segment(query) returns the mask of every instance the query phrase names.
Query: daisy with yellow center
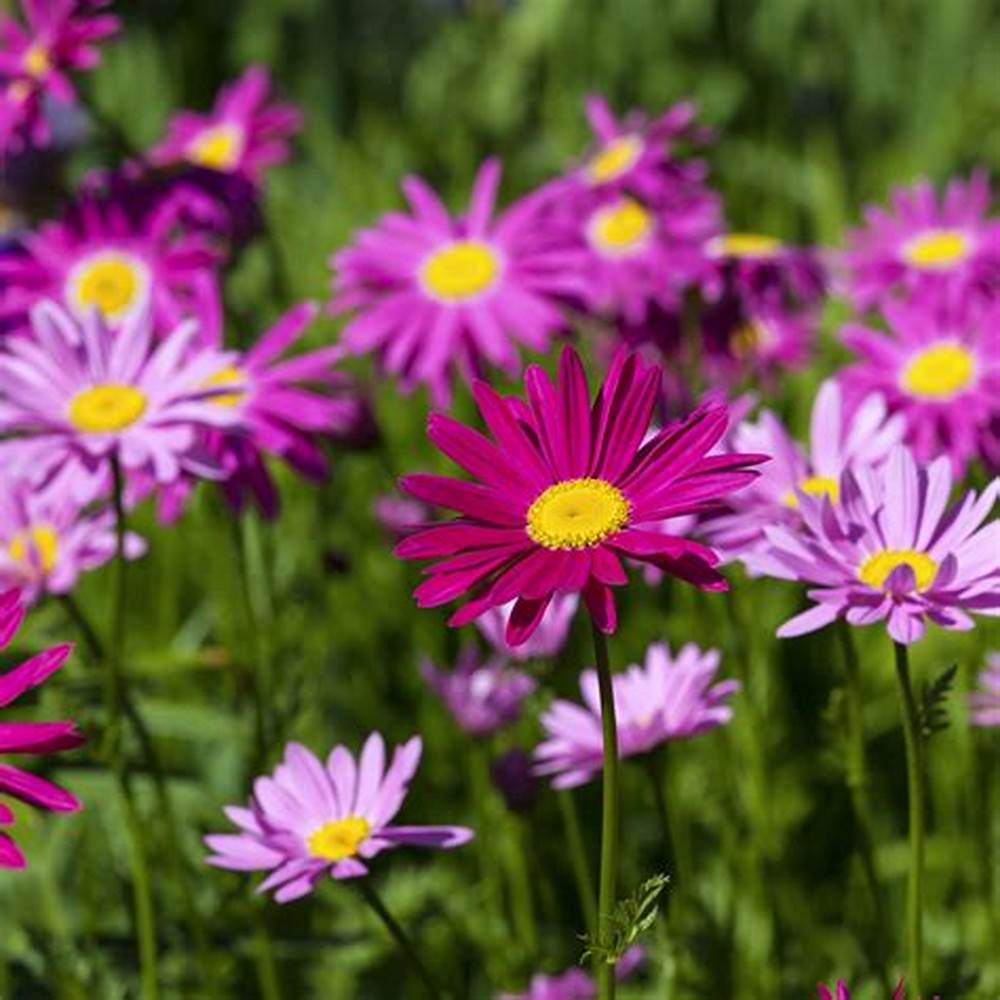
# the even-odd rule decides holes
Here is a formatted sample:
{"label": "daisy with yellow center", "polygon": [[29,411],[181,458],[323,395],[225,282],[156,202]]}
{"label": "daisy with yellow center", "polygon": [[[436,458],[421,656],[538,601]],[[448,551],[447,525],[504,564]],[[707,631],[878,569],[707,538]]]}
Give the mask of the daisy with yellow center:
{"label": "daisy with yellow center", "polygon": [[43,77],[52,69],[52,63],[48,49],[41,43],[36,42],[26,49],[22,60],[22,66],[26,74],[36,79]]}
{"label": "daisy with yellow center", "polygon": [[623,197],[611,204],[597,210],[587,224],[587,235],[590,245],[602,255],[614,258],[628,256],[641,251],[647,246],[654,230],[654,219],[650,212],[635,199]]}
{"label": "daisy with yellow center", "polygon": [[902,255],[905,262],[914,267],[925,270],[938,271],[949,270],[964,262],[972,251],[972,241],[963,230],[943,228],[928,230],[907,241],[902,248]]}
{"label": "daisy with yellow center", "polygon": [[245,132],[239,125],[232,123],[220,123],[203,130],[192,139],[187,149],[186,158],[191,163],[221,172],[233,172],[241,161],[245,145]]}
{"label": "daisy with yellow center", "polygon": [[[801,481],[798,485],[797,489],[809,496],[828,496],[833,503],[839,502],[840,488],[838,483],[834,478],[827,476],[809,476]],[[782,499],[784,505],[793,509],[799,507],[799,500],[795,491],[789,491]]]}
{"label": "daisy with yellow center", "polygon": [[917,591],[924,591],[931,587],[936,577],[938,569],[937,564],[927,553],[911,549],[890,549],[886,548],[873,553],[865,558],[858,570],[858,579],[874,589],[883,590],[891,574],[901,566],[907,566],[912,570]]}
{"label": "daisy with yellow center", "polygon": [[585,167],[585,174],[590,183],[596,185],[610,182],[619,178],[628,172],[638,162],[643,150],[643,139],[635,135],[624,135],[610,141],[592,157]]}
{"label": "daisy with yellow center", "polygon": [[8,544],[8,554],[15,562],[27,565],[35,561],[44,574],[50,573],[56,565],[59,554],[59,537],[54,527],[46,523],[39,523],[14,534]]}
{"label": "daisy with yellow center", "polygon": [[80,390],[70,399],[68,407],[68,418],[73,427],[85,433],[111,433],[124,430],[138,422],[147,410],[147,398],[141,390],[132,385],[108,383],[96,385]]}
{"label": "daisy with yellow center", "polygon": [[498,253],[490,244],[480,240],[457,240],[436,249],[424,260],[419,269],[419,278],[423,287],[430,296],[444,303],[455,304],[479,298],[495,287],[501,271],[501,262]]}
{"label": "daisy with yellow center", "polygon": [[223,368],[204,380],[202,384],[204,388],[217,389],[233,387],[231,392],[221,392],[207,397],[208,401],[216,405],[232,407],[236,406],[246,398],[247,375],[242,370],[231,365]]}
{"label": "daisy with yellow center", "polygon": [[605,480],[593,478],[579,478],[559,482],[546,489],[532,504],[527,513],[527,532],[532,539],[545,548],[553,550],[569,550],[589,548],[600,543],[627,525],[631,509],[630,503],[619,489]]}
{"label": "daisy with yellow center", "polygon": [[360,846],[370,833],[371,825],[365,818],[351,815],[341,819],[328,821],[308,836],[306,843],[310,856],[331,862],[338,862],[357,855]]}
{"label": "daisy with yellow center", "polygon": [[708,242],[706,249],[710,256],[756,260],[773,258],[783,247],[781,241],[773,237],[761,234],[733,232],[715,237]]}
{"label": "daisy with yellow center", "polygon": [[79,261],[69,272],[66,282],[66,297],[73,309],[82,317],[95,307],[108,322],[117,322],[133,314],[145,305],[149,294],[151,279],[149,268],[143,261],[131,254],[115,250],[108,250],[95,253]]}
{"label": "daisy with yellow center", "polygon": [[976,377],[976,357],[967,347],[957,341],[937,343],[914,354],[906,364],[900,375],[900,388],[909,395],[930,400],[946,400],[954,397],[968,388]]}

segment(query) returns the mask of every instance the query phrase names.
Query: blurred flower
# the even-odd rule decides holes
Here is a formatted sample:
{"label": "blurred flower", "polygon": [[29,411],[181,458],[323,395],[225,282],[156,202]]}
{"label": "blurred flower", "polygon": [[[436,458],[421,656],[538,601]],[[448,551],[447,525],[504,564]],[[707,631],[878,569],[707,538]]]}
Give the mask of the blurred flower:
{"label": "blurred flower", "polygon": [[[821,983],[817,984],[817,988],[819,1000],[851,1000],[851,995],[844,981],[839,979],[836,984],[835,993],[827,986]],[[891,1000],[905,1000],[905,984],[901,978],[893,992]],[[936,994],[933,1000],[941,1000]]]}
{"label": "blurred flower", "polygon": [[864,310],[875,306],[884,307],[889,298],[899,293],[946,287],[961,291],[975,289],[995,294],[1000,286],[1000,219],[987,217],[992,196],[985,171],[975,171],[967,182],[956,178],[950,181],[939,203],[931,183],[922,180],[909,188],[897,188],[891,193],[892,213],[878,206],[868,206],[865,211],[866,228],[848,232],[848,248],[843,256],[848,292],[857,309]]}
{"label": "blurred flower", "polygon": [[491,774],[494,784],[502,794],[507,808],[513,812],[526,812],[531,809],[536,800],[538,791],[538,780],[534,774],[530,755],[524,750],[518,747],[506,752],[496,759],[491,766]]}
{"label": "blurred flower", "polygon": [[899,643],[912,643],[923,636],[926,618],[947,629],[971,629],[973,622],[966,612],[1000,615],[1000,520],[982,526],[994,506],[1000,487],[996,479],[978,496],[971,490],[952,510],[945,511],[953,481],[947,459],[942,457],[926,467],[918,466],[909,450],[898,445],[879,469],[860,467],[845,469],[839,481],[839,502],[835,506],[827,495],[798,494],[802,525],[797,529],[779,525],[765,529],[770,551],[760,554],[760,568],[771,575],[806,581],[817,586],[807,592],[816,605],[782,625],[777,634],[781,637],[795,636],[821,628],[841,616],[854,626],[887,620],[889,635]]}
{"label": "blurred flower", "polygon": [[565,644],[571,624],[579,603],[578,594],[560,594],[556,593],[553,597],[534,632],[525,642],[516,647],[509,646],[505,637],[507,627],[516,602],[511,601],[504,605],[491,608],[474,621],[481,633],[499,653],[521,662],[536,658],[550,658],[559,653]]}
{"label": "blurred flower", "polygon": [[451,396],[451,374],[460,369],[468,378],[483,371],[484,361],[513,376],[521,370],[515,341],[543,352],[553,333],[565,328],[557,297],[582,291],[579,278],[567,272],[559,253],[550,251],[536,219],[539,198],[530,196],[514,204],[496,219],[491,220],[500,173],[498,160],[486,160],[476,177],[468,213],[453,219],[433,191],[417,177],[407,177],[402,186],[413,215],[387,214],[375,227],[359,232],[354,244],[330,258],[334,274],[331,312],[356,314],[343,330],[340,341],[354,354],[377,352],[383,370],[398,377],[404,392],[425,383],[436,405],[447,407]]}
{"label": "blurred flower", "polygon": [[[34,723],[13,721],[0,723],[0,754],[47,754],[75,748],[85,741],[73,723],[68,721]],[[0,764],[0,792],[48,811],[72,812],[83,807],[76,797],[53,783],[7,764]],[[72,645],[64,644],[50,648],[0,675],[0,708],[8,706],[26,691],[41,684],[62,665],[72,649]],[[7,645],[22,623],[25,612],[18,593],[12,590],[0,595],[0,650]],[[0,868],[23,868],[26,864],[25,858],[8,834],[0,833]],[[0,826],[14,823],[14,815],[9,807],[0,801]]]}
{"label": "blurred flower", "polygon": [[[27,602],[34,602],[41,593],[64,594],[72,590],[81,573],[94,569],[113,558],[116,552],[116,539],[113,513],[108,508],[95,512],[86,511],[69,494],[35,490],[27,482],[5,478],[0,485],[0,590],[18,588]],[[145,542],[130,532],[126,539],[126,556],[136,558],[145,552]]]}
{"label": "blurred flower", "polygon": [[514,723],[520,717],[522,701],[536,689],[536,682],[528,675],[509,666],[502,657],[496,656],[483,663],[475,646],[467,646],[461,653],[454,670],[447,672],[438,670],[428,658],[423,659],[420,666],[421,675],[446,706],[459,726],[468,733],[480,736],[490,734]]}
{"label": "blurred flower", "polygon": [[988,727],[1000,727],[1000,652],[993,652],[987,658],[987,667],[981,672],[979,677],[981,688],[969,696],[970,711],[970,720],[974,725]]}
{"label": "blurred flower", "polygon": [[[499,994],[496,1000],[593,1000],[597,995],[597,987],[590,975],[577,967],[554,976],[538,974],[533,977],[526,992],[514,994],[508,993]],[[631,975],[644,960],[645,952],[641,945],[632,945],[621,957],[617,964],[615,973],[617,980],[622,980]]]}
{"label": "blurred flower", "polygon": [[892,333],[888,334],[856,323],[843,328],[842,339],[862,359],[844,369],[839,376],[847,392],[856,398],[875,391],[884,395],[892,412],[902,412],[907,422],[907,439],[919,460],[926,461],[943,454],[950,456],[955,474],[960,475],[979,449],[981,437],[1000,413],[1000,299],[984,303],[969,297],[959,300],[928,295],[899,302],[888,302],[882,307]]}
{"label": "blurred flower", "polygon": [[284,760],[271,777],[259,777],[248,808],[229,806],[224,811],[241,833],[206,836],[205,841],[212,852],[206,863],[231,870],[272,872],[256,891],[265,892],[274,889],[276,902],[285,903],[312,892],[318,879],[328,872],[336,880],[367,875],[366,863],[382,851],[404,845],[448,849],[470,841],[474,832],[461,826],[389,826],[402,805],[422,754],[422,743],[419,736],[396,748],[390,766],[385,769],[385,743],[378,732],[368,736],[358,762],[344,745],[334,747],[324,766],[308,748],[293,742],[286,747]]}
{"label": "blurred flower", "polygon": [[125,473],[146,473],[157,483],[172,483],[185,470],[212,476],[218,471],[195,452],[198,431],[205,426],[224,426],[236,420],[231,408],[215,405],[210,398],[219,391],[205,385],[230,362],[226,354],[191,347],[198,327],[190,320],[154,345],[151,323],[145,313],[129,318],[114,332],[94,313],[80,323],[53,302],[43,302],[32,311],[33,337],[6,337],[0,357],[0,433],[19,435],[0,444],[9,473],[84,503],[107,491],[110,456],[117,456]]}
{"label": "blurred flower", "polygon": [[712,545],[727,559],[741,558],[751,572],[756,572],[755,555],[759,549],[767,547],[763,529],[776,524],[799,524],[799,492],[815,496],[828,495],[835,504],[838,500],[840,475],[849,464],[875,465],[884,460],[890,449],[901,441],[906,426],[901,416],[888,417],[884,400],[878,394],[866,397],[850,418],[844,412],[841,389],[835,381],[827,380],[820,386],[814,402],[810,424],[810,446],[808,453],[793,439],[777,415],[765,408],[756,422],[744,421],[732,434],[732,450],[758,452],[772,456],[752,485],[729,498],[727,513],[705,520],[703,527]]}
{"label": "blurred flower", "polygon": [[[647,753],[670,741],[684,739],[728,723],[733,711],[725,700],[740,687],[734,679],[711,685],[721,657],[717,650],[703,651],[689,642],[672,658],[668,645],[659,643],[649,646],[644,666],[634,665],[613,677],[614,701],[618,727],[618,745],[621,758]],[[551,785],[556,788],[568,788],[586,783],[602,769],[603,743],[597,673],[589,669],[580,675],[580,686],[585,706],[557,698],[540,718],[547,737],[534,751],[537,775],[555,775]]]}
{"label": "blurred flower", "polygon": [[435,607],[472,590],[473,597],[448,620],[457,627],[517,598],[506,629],[506,642],[515,647],[531,637],[556,593],[581,592],[595,624],[607,634],[615,631],[617,621],[612,588],[628,582],[619,555],[651,563],[703,589],[726,590],[726,581],[715,569],[717,554],[698,543],[647,530],[644,525],[709,507],[729,492],[746,485],[757,474],[748,468],[765,459],[755,455],[704,456],[726,430],[727,411],[724,405],[706,405],[685,421],[666,428],[643,445],[660,381],[659,369],[621,351],[616,357],[591,410],[586,377],[578,355],[568,346],[562,353],[555,387],[543,369],[532,365],[524,379],[529,402],[501,397],[482,381],[473,387],[476,400],[495,441],[443,414],[431,414],[428,435],[442,451],[481,481],[474,483],[436,475],[409,475],[400,486],[418,499],[460,512],[463,518],[416,532],[395,548],[402,559],[440,559],[426,570],[429,578],[414,591],[419,607]]}
{"label": "blurred flower", "polygon": [[219,172],[242,175],[255,184],[261,182],[264,169],[289,158],[288,137],[300,130],[302,125],[302,113],[293,105],[270,101],[270,78],[264,66],[252,66],[237,80],[227,85],[220,91],[212,111],[206,114],[182,110],[171,120],[166,139],[150,151],[149,158],[153,164],[164,165],[185,162]]}
{"label": "blurred flower", "polygon": [[431,509],[421,502],[395,493],[378,495],[373,504],[373,513],[377,522],[397,542],[431,520]]}

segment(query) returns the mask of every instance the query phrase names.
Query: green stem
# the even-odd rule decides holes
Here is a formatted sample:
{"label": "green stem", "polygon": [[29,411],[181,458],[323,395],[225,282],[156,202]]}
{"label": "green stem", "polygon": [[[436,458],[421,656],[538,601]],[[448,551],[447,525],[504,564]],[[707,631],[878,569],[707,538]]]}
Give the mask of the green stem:
{"label": "green stem", "polygon": [[105,651],[99,638],[89,619],[83,611],[71,593],[59,594],[59,600],[80,636],[91,659],[98,664],[105,659]]}
{"label": "green stem", "polygon": [[282,996],[270,935],[265,916],[260,909],[256,907],[254,917],[255,959],[258,983],[262,1000],[281,1000]]}
{"label": "green stem", "polygon": [[582,911],[588,932],[593,935],[597,932],[598,921],[595,890],[583,840],[578,812],[572,791],[567,790],[556,795],[562,814],[565,836]]}
{"label": "green stem", "polygon": [[908,965],[907,986],[916,998],[922,997],[922,904],[924,857],[924,750],[919,725],[919,719],[910,679],[907,648],[903,643],[894,642],[896,674],[901,703],[907,767],[910,859],[907,887],[906,928]]}
{"label": "green stem", "polygon": [[425,986],[430,996],[436,1000],[446,996],[438,987],[423,962],[417,949],[401,926],[387,909],[367,878],[356,881],[361,894],[367,903],[380,919],[417,975]]}
{"label": "green stem", "polygon": [[[677,843],[678,839],[675,834],[672,810],[668,809],[665,789],[666,775],[666,762],[664,748],[660,748],[648,757],[647,772],[652,788],[655,806],[660,824],[663,841],[662,850],[665,868],[670,880],[670,890],[676,887],[679,870]],[[663,912],[669,913],[671,891],[661,897]]]}
{"label": "green stem", "polygon": [[506,830],[500,831],[504,844],[504,864],[508,875],[511,903],[515,929],[527,956],[534,958],[538,951],[537,931],[531,878],[529,874],[521,827],[517,817],[507,813],[506,818]]}
{"label": "green stem", "polygon": [[597,959],[595,972],[598,983],[600,1000],[615,1000],[615,960],[611,953],[612,920],[616,902],[616,882],[619,827],[619,770],[617,734],[612,678],[606,637],[592,620],[592,629],[601,707],[603,744],[602,794],[602,825],[598,905],[600,950]]}

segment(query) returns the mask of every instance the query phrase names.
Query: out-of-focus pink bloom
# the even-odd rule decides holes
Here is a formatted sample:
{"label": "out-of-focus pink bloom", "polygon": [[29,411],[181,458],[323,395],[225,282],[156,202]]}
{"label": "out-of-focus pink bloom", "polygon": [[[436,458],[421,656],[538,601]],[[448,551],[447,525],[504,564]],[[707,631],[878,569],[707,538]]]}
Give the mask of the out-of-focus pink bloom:
{"label": "out-of-focus pink bloom", "polygon": [[476,619],[475,624],[487,641],[500,653],[512,659],[523,662],[535,658],[551,658],[558,654],[565,644],[573,618],[579,605],[577,594],[555,594],[530,639],[513,648],[506,641],[506,630],[516,601],[512,601],[502,606],[492,608]]}
{"label": "out-of-focus pink bloom", "polygon": [[302,113],[292,105],[271,100],[271,85],[267,70],[262,66],[252,66],[237,80],[222,88],[211,112],[204,114],[188,111],[179,112],[170,123],[167,137],[149,153],[149,160],[158,166],[184,162],[222,173],[242,175],[255,184],[260,182],[266,168],[286,160],[289,155],[288,138],[302,128]]}
{"label": "out-of-focus pink bloom", "polygon": [[798,528],[779,525],[764,529],[770,548],[759,555],[758,567],[769,575],[806,581],[814,586],[807,594],[816,605],[782,625],[777,634],[784,638],[814,631],[843,616],[853,626],[886,621],[891,638],[906,645],[922,638],[927,619],[947,629],[972,629],[971,613],[1000,616],[1000,520],[983,525],[1000,494],[1000,480],[995,480],[978,496],[971,490],[951,510],[946,510],[953,480],[947,458],[939,458],[927,467],[918,466],[908,448],[899,445],[880,468],[850,467],[841,474],[838,503],[834,505],[828,495],[797,494],[802,522]]}
{"label": "out-of-focus pink bloom", "polygon": [[[818,1000],[851,1000],[851,995],[844,980],[838,979],[834,990],[822,983],[817,984]],[[906,1000],[905,986],[904,981],[900,979],[893,992],[891,1000]],[[937,995],[932,1000],[941,1000]]]}
{"label": "out-of-focus pink bloom", "polygon": [[[621,758],[646,753],[665,743],[690,737],[730,722],[732,709],[725,700],[740,687],[735,680],[712,684],[721,656],[715,649],[705,652],[688,643],[673,658],[666,643],[650,645],[644,666],[634,665],[613,677],[614,702],[618,727],[618,748]],[[581,674],[580,685],[585,706],[557,698],[540,718],[547,737],[535,750],[536,774],[555,776],[551,782],[554,788],[569,788],[589,782],[603,767],[603,737],[597,673],[591,669]]]}
{"label": "out-of-focus pink bloom", "polygon": [[357,761],[345,746],[335,746],[324,764],[310,751],[299,743],[288,743],[283,761],[271,777],[257,778],[248,808],[229,806],[223,811],[241,832],[206,836],[205,842],[213,853],[206,860],[210,865],[237,871],[267,871],[271,874],[258,886],[257,892],[273,891],[276,902],[287,903],[313,891],[318,880],[326,873],[338,881],[367,875],[367,862],[384,850],[406,845],[450,849],[470,841],[473,831],[462,826],[395,826],[390,823],[402,806],[421,757],[422,743],[418,736],[397,747],[387,769],[385,742],[379,733],[370,734]]}
{"label": "out-of-focus pink bloom", "polygon": [[539,789],[539,782],[533,771],[531,756],[524,750],[516,746],[502,755],[491,764],[491,775],[494,784],[501,793],[508,809],[514,812],[528,812],[536,801]]}
{"label": "out-of-focus pink bloom", "polygon": [[979,674],[980,688],[969,696],[970,720],[974,725],[986,727],[1000,727],[1000,652],[993,652],[987,658],[987,667]]}
{"label": "out-of-focus pink bloom", "polygon": [[424,679],[445,705],[459,726],[468,733],[479,736],[487,735],[513,724],[520,716],[522,703],[536,688],[536,683],[529,675],[511,667],[503,658],[496,656],[484,662],[475,647],[469,645],[462,652],[453,671],[440,671],[427,657],[421,662],[420,671]]}
{"label": "out-of-focus pink bloom", "polygon": [[380,525],[397,543],[415,530],[427,524],[432,518],[432,511],[429,506],[417,500],[394,493],[378,495],[373,504],[373,514]]}
{"label": "out-of-focus pink bloom", "polygon": [[[577,967],[553,976],[539,973],[533,977],[526,992],[514,994],[504,993],[498,995],[497,1000],[593,1000],[597,995],[597,987],[590,975]],[[616,967],[616,978],[621,981],[631,975],[644,960],[645,952],[641,945],[633,945],[623,954]]]}
{"label": "out-of-focus pink bloom", "polygon": [[[0,722],[0,754],[47,754],[75,748],[85,742],[74,723],[67,721],[37,722]],[[83,807],[76,797],[53,783],[7,764],[0,764],[0,793],[49,811],[73,812]],[[25,692],[41,684],[63,664],[72,649],[72,645],[64,644],[50,648],[0,675],[0,709],[8,706]],[[0,650],[7,645],[23,621],[24,609],[18,592],[13,590],[0,594]],[[25,858],[11,837],[0,831],[0,868],[23,868],[26,864]],[[0,826],[12,824],[15,818],[9,807],[0,800]]]}

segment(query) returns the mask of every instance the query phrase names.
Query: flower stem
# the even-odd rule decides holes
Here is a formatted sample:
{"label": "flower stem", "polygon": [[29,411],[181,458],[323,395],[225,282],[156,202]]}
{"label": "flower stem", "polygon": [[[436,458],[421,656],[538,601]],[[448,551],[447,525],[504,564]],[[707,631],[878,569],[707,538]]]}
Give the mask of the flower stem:
{"label": "flower stem", "polygon": [[390,913],[367,878],[357,880],[358,888],[366,902],[376,914],[394,939],[399,948],[423,983],[432,998],[441,998],[446,996],[438,987],[421,959],[419,952],[401,926]]}
{"label": "flower stem", "polygon": [[[675,889],[680,869],[677,844],[679,839],[675,834],[672,810],[668,808],[665,785],[666,779],[666,759],[665,748],[661,747],[648,756],[647,771],[652,789],[656,811],[661,826],[662,844],[662,852],[666,871],[670,879],[670,888]],[[665,914],[669,913],[670,891],[662,896],[662,909]]]}
{"label": "flower stem", "polygon": [[575,800],[571,790],[567,790],[556,795],[562,814],[566,840],[581,906],[588,932],[593,936],[597,931],[598,923],[595,891],[581,831],[580,822]]}
{"label": "flower stem", "polygon": [[616,904],[616,869],[618,853],[619,818],[619,787],[617,730],[612,681],[606,637],[592,620],[592,631],[598,679],[602,720],[603,749],[602,792],[602,827],[598,908],[599,920],[598,935],[601,948],[598,954],[595,972],[598,984],[600,1000],[615,1000],[615,961],[610,955],[613,912]]}
{"label": "flower stem", "polygon": [[908,873],[906,923],[908,966],[907,984],[915,997],[922,996],[922,903],[924,856],[924,751],[916,703],[912,689],[909,671],[907,647],[898,641],[894,645],[896,674],[901,702],[907,767],[909,813],[910,864]]}

